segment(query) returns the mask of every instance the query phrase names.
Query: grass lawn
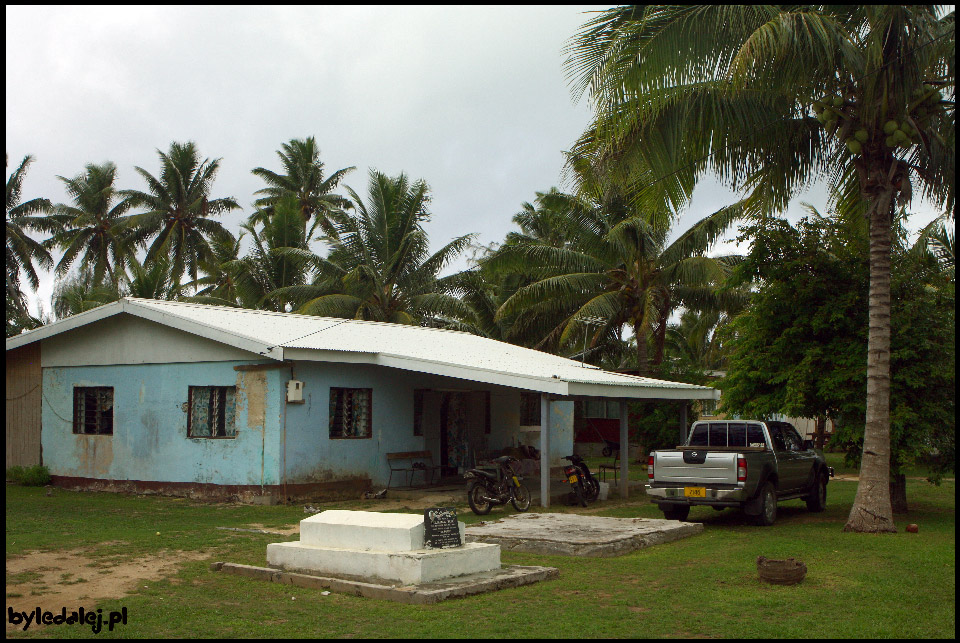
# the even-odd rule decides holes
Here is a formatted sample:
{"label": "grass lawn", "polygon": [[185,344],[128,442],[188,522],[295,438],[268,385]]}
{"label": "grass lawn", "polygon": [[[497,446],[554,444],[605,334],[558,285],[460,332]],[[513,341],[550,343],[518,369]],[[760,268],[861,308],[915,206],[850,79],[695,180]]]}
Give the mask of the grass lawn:
{"label": "grass lawn", "polygon": [[[82,555],[93,561],[58,581],[77,589],[112,565],[151,558],[183,563],[150,582],[140,582],[127,597],[80,602],[85,608],[128,609],[128,624],[98,637],[414,637],[418,638],[785,637],[955,637],[955,482],[937,487],[914,479],[907,483],[911,513],[896,518],[900,534],[879,536],[842,533],[857,483],[839,481],[829,484],[827,512],[812,515],[799,500],[782,504],[776,525],[768,528],[749,526],[740,512],[695,508],[689,518],[705,525],[703,534],[616,558],[600,559],[502,553],[503,564],[549,565],[561,569],[558,580],[425,606],[412,606],[255,581],[208,571],[209,562],[219,560],[264,566],[266,544],[296,537],[217,530],[216,526],[277,528],[293,525],[304,517],[302,506],[263,507],[205,504],[179,499],[58,491],[47,497],[44,489],[6,486],[7,607],[27,612],[40,597],[25,590],[38,573],[11,574],[11,563],[27,552],[48,551]],[[759,556],[801,558],[809,572],[801,585],[786,587],[759,584],[754,560]],[[613,500],[586,509],[558,507],[551,511],[577,511],[617,517],[662,517],[642,495],[626,501]],[[27,632],[7,627],[7,637],[91,637],[90,626],[32,626]],[[372,502],[326,503],[319,508],[374,509]],[[463,505],[460,518],[468,523],[480,520]],[[907,522],[920,524],[919,534],[905,532]],[[497,507],[490,518],[514,511]]]}

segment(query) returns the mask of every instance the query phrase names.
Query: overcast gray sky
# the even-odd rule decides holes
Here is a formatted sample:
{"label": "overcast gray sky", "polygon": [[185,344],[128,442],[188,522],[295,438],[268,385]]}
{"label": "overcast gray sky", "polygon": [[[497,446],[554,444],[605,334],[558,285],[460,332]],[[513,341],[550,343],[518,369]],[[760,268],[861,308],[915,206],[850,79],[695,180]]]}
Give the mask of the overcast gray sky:
{"label": "overcast gray sky", "polygon": [[[574,104],[562,71],[564,45],[599,6],[472,7],[16,7],[6,6],[6,148],[11,172],[28,153],[35,157],[24,184],[23,199],[45,196],[55,202],[69,201],[57,176],[74,177],[90,162],[112,161],[118,166],[120,188],[146,189],[134,166],[159,173],[158,149],[167,150],[171,141],[195,141],[204,157],[223,158],[212,197],[233,196],[245,209],[224,217],[225,226],[237,233],[262,182],[249,171],[258,166],[280,171],[276,150],[289,139],[316,136],[328,174],[350,165],[358,168],[343,181],[366,198],[368,168],[424,180],[432,187],[432,220],[426,227],[435,250],[456,236],[473,232],[484,245],[503,240],[523,202],[560,183],[564,154],[591,119],[587,100]],[[711,181],[702,183],[680,223],[696,220],[732,201],[736,196]],[[47,312],[54,279],[45,274],[38,294]],[[806,199],[823,209],[826,196],[813,190]],[[921,227],[936,214],[926,210],[910,227]],[[452,268],[466,268],[465,257]]]}

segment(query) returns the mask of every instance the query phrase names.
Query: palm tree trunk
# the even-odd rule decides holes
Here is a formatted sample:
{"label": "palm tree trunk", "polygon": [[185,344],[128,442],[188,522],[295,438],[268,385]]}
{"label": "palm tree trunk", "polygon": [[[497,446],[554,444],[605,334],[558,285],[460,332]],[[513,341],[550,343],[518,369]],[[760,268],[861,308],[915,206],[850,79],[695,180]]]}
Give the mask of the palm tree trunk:
{"label": "palm tree trunk", "polygon": [[856,497],[843,531],[868,532],[895,532],[890,493],[890,416],[889,412],[890,376],[891,304],[890,300],[891,232],[894,190],[890,185],[876,196],[875,207],[870,209],[870,247],[869,266],[870,274],[866,420],[861,468]]}
{"label": "palm tree trunk", "polygon": [[634,326],[634,331],[637,344],[638,368],[638,374],[643,377],[649,377],[649,361],[646,334],[641,323],[636,323]]}

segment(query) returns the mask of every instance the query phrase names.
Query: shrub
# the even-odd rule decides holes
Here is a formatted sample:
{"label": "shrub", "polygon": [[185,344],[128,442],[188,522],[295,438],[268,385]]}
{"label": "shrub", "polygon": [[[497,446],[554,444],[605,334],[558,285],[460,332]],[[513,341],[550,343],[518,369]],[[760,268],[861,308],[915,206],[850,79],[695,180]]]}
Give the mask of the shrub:
{"label": "shrub", "polygon": [[51,477],[47,467],[40,465],[35,465],[27,468],[20,466],[9,467],[6,471],[6,479],[24,486],[44,486],[50,483]]}

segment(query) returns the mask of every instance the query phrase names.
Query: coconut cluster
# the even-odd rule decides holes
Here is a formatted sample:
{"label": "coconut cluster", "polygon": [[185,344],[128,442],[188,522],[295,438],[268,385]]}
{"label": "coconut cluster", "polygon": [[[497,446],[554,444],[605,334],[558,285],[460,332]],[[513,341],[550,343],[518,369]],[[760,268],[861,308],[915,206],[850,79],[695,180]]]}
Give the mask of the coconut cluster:
{"label": "coconut cluster", "polygon": [[926,83],[915,91],[909,104],[902,114],[890,114],[883,123],[881,132],[872,132],[865,127],[860,120],[856,103],[839,95],[829,95],[813,102],[812,107],[817,119],[831,135],[838,132],[850,153],[856,155],[862,153],[864,144],[873,139],[882,140],[887,148],[908,148],[921,142],[920,128],[926,127],[932,117],[941,109],[942,93],[932,83]]}

